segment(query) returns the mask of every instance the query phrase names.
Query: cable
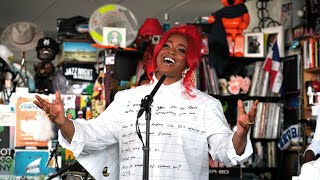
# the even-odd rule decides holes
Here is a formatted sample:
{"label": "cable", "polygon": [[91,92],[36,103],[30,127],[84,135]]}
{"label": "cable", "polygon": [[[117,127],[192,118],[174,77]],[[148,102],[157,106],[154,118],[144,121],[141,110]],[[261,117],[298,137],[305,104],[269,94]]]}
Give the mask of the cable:
{"label": "cable", "polygon": [[48,9],[49,10],[54,4],[55,6],[56,1],[54,1],[46,7],[39,15],[32,20],[32,22],[34,22],[39,19],[42,15],[46,13]]}
{"label": "cable", "polygon": [[136,131],[138,136],[142,143],[143,147],[145,147],[145,145],[143,141],[143,140],[139,126],[138,120],[140,119],[138,117],[136,120]]}
{"label": "cable", "polygon": [[252,32],[256,32],[254,31],[258,30],[258,32],[261,32],[261,29],[267,27],[281,25],[278,21],[276,21],[270,17],[270,14],[267,8],[269,0],[257,0],[256,4],[257,12],[257,16],[259,20],[258,26],[254,27],[252,30]]}

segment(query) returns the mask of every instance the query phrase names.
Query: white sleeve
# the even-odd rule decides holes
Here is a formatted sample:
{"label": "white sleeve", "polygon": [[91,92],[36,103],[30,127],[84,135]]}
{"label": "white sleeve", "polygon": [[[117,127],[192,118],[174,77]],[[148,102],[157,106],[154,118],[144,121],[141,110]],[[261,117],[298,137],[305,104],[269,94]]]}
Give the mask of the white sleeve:
{"label": "white sleeve", "polygon": [[116,94],[115,100],[107,107],[107,109],[96,118],[88,121],[82,120],[77,120],[73,121],[75,129],[75,133],[70,144],[63,136],[59,129],[59,141],[62,147],[64,147],[72,151],[75,157],[79,156],[81,153],[85,154],[92,153],[93,151],[105,149],[108,146],[114,144],[118,142],[118,135],[120,127],[120,121],[121,115],[119,112],[121,106],[118,99]]}
{"label": "white sleeve", "polygon": [[236,165],[245,161],[246,161],[253,152],[252,145],[248,135],[246,147],[243,154],[239,156],[236,153],[232,140],[234,134],[231,130],[223,113],[222,107],[220,101],[211,101],[214,103],[208,103],[204,116],[205,120],[207,137],[208,137],[209,148],[209,152],[214,160],[219,161],[223,163],[228,166]]}

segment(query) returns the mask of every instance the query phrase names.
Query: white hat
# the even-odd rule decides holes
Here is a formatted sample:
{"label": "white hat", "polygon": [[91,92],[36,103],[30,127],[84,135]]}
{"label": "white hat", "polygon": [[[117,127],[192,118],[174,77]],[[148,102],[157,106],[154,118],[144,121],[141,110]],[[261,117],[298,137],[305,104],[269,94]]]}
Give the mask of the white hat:
{"label": "white hat", "polygon": [[0,58],[4,60],[7,65],[11,68],[11,64],[13,63],[14,59],[14,54],[5,46],[1,44],[0,45]]}
{"label": "white hat", "polygon": [[9,25],[5,28],[1,36],[1,42],[6,45],[9,49],[19,51],[25,51],[30,50],[36,47],[38,40],[44,37],[44,33],[43,32],[39,26],[31,22],[17,22]]}

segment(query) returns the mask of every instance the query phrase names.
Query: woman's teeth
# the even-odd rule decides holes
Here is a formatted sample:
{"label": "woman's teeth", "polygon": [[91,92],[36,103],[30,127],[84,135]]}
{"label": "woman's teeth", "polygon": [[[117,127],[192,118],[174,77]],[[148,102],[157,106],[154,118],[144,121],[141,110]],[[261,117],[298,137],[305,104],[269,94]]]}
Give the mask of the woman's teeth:
{"label": "woman's teeth", "polygon": [[174,64],[175,62],[175,60],[171,58],[167,57],[165,57],[164,60],[165,62]]}

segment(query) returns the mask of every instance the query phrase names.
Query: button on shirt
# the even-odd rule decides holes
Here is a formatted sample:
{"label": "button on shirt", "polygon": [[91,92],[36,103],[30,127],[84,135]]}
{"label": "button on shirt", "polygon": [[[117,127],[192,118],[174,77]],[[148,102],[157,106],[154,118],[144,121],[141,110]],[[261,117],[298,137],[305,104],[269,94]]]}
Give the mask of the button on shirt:
{"label": "button on shirt", "polygon": [[[252,153],[252,146],[249,137],[244,152],[241,156],[237,155],[233,146],[232,139],[234,132],[230,130],[229,126],[223,113],[220,101],[194,88],[191,92],[197,97],[191,97],[185,93],[185,89],[181,80],[170,85],[161,85],[159,89],[153,98],[153,102],[151,106],[150,139],[149,179],[198,179],[209,179],[208,151],[215,161],[219,161],[227,165],[235,165],[246,160]],[[74,154],[79,162],[97,179],[142,179],[143,173],[143,156],[142,143],[136,132],[136,119],[140,106],[141,101],[145,96],[150,94],[158,81],[154,76],[154,83],[149,84],[118,92],[113,101],[103,113],[95,119],[87,121],[74,121],[75,131],[72,141],[70,144],[63,137],[59,131],[59,140],[61,145],[71,150]],[[145,117],[143,113],[138,122],[139,126],[145,144]],[[108,167],[109,176],[105,177],[101,174],[104,167]]]}

